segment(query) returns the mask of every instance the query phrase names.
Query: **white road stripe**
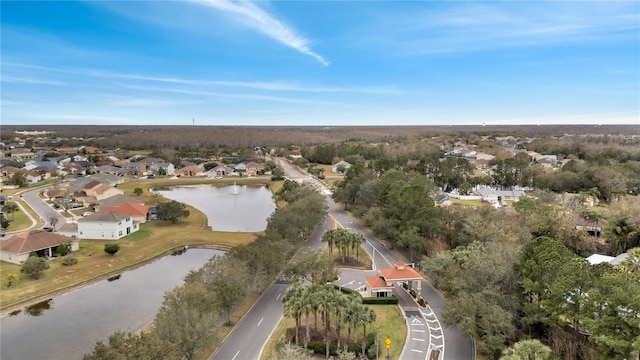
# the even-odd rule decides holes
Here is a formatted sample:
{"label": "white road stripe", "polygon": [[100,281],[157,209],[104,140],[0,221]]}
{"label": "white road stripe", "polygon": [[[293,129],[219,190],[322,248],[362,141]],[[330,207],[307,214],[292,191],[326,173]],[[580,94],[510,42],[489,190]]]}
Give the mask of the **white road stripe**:
{"label": "white road stripe", "polygon": [[422,341],[423,342],[427,340],[423,339],[417,338],[412,338],[412,340],[417,341]]}
{"label": "white road stripe", "polygon": [[257,326],[259,326],[262,322],[264,319],[264,317],[262,318],[261,319],[258,323]]}
{"label": "white road stripe", "polygon": [[411,350],[411,351],[416,352],[423,353],[423,351],[422,350],[412,349]]}
{"label": "white road stripe", "polygon": [[232,359],[233,360],[235,360],[238,355],[240,351],[238,350]]}
{"label": "white road stripe", "polygon": [[278,294],[278,297],[277,295],[276,300],[278,300],[280,298],[281,294],[282,293]]}

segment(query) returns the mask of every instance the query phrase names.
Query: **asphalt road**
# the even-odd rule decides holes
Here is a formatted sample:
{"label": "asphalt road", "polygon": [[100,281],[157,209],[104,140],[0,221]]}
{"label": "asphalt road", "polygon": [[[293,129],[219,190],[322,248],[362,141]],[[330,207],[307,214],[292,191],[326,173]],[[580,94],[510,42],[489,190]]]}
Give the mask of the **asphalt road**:
{"label": "asphalt road", "polygon": [[[209,358],[219,360],[248,360],[259,359],[264,347],[283,316],[282,297],[290,283],[282,281],[276,281],[268,287],[258,301],[241,320],[218,348]],[[325,219],[300,249],[321,248],[327,245],[320,241],[321,236],[325,229],[332,229],[334,225],[330,219]],[[291,261],[296,261],[294,257]]]}
{"label": "asphalt road", "polygon": [[22,195],[22,199],[40,216],[40,218],[44,219],[48,226],[50,226],[50,221],[51,216],[55,216],[57,222],[55,227],[58,228],[66,223],[66,218],[57,211],[53,209],[41,199],[38,197],[38,193],[44,190],[45,191],[49,188],[42,189],[38,189],[26,192]]}
{"label": "asphalt road", "polygon": [[[421,286],[421,294],[431,307],[432,312],[421,317],[417,314],[407,313],[409,324],[409,339],[403,353],[403,359],[425,359],[428,353],[426,346],[438,347],[442,353],[440,359],[453,360],[475,359],[472,339],[464,335],[455,327],[441,328],[444,303],[442,295],[423,279]],[[210,359],[224,360],[259,359],[262,350],[283,315],[281,296],[289,284],[273,283],[256,304],[246,315],[223,342]],[[327,195],[329,215],[305,244],[304,248],[321,248],[327,245],[319,241],[325,229],[335,228],[334,220],[340,226],[362,232],[366,239],[365,249],[371,256],[376,269],[392,266],[399,258],[388,249],[360,225]],[[298,171],[285,161],[279,159],[275,162],[283,168],[287,177],[293,180],[311,179]],[[357,274],[344,269],[337,284],[352,288],[359,286]],[[414,339],[425,339],[422,327],[426,331],[430,331],[428,342]],[[419,320],[425,325],[417,325]]]}

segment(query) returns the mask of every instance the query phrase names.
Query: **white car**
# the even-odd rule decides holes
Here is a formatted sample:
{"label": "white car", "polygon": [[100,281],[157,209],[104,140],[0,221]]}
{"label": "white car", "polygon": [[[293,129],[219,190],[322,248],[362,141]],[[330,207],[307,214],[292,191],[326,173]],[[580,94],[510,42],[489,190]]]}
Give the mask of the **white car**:
{"label": "white car", "polygon": [[88,212],[83,212],[82,215],[84,217],[88,216],[93,215],[93,212],[87,211]]}

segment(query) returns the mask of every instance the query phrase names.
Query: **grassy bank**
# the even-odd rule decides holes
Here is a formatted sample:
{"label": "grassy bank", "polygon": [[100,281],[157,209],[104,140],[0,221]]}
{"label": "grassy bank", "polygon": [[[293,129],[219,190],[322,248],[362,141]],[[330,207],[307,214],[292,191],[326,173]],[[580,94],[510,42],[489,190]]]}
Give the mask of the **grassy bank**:
{"label": "grassy bank", "polygon": [[[90,283],[138,266],[185,245],[226,249],[253,241],[257,235],[253,233],[206,231],[207,220],[205,215],[195,208],[188,206],[190,217],[175,224],[163,221],[154,221],[141,224],[138,232],[116,241],[120,246],[120,250],[114,257],[103,252],[104,244],[111,242],[98,240],[81,240],[80,250],[71,254],[79,260],[78,264],[71,266],[62,266],[62,259],[52,259],[49,263],[50,269],[46,270],[43,277],[37,280],[30,279],[20,273],[20,266],[0,261],[0,285],[2,289],[0,300],[0,312],[4,313],[32,302],[36,302],[80,286],[84,286]],[[198,179],[168,180],[128,181],[118,186],[132,197],[134,188],[139,187],[144,189],[143,195],[138,198],[148,203],[156,203],[163,200],[159,195],[150,193],[147,188],[159,186],[193,185],[213,183],[223,185],[227,185],[235,180],[214,180]],[[266,179],[235,179],[238,183],[247,184],[251,183],[264,184]],[[12,273],[21,275],[11,288],[7,288],[8,276]]]}

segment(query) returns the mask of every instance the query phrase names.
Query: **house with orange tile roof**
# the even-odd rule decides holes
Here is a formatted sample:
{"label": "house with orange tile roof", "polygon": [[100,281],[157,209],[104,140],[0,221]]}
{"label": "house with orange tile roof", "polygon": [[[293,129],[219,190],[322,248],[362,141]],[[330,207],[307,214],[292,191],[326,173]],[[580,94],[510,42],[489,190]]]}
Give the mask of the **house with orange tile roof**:
{"label": "house with orange tile roof", "polygon": [[148,220],[150,206],[148,206],[136,203],[124,203],[117,206],[110,206],[112,207],[104,206],[99,208],[99,212],[106,211],[112,211],[127,214],[129,215],[134,219],[132,220],[140,223],[144,223]]}
{"label": "house with orange tile roof", "polygon": [[0,242],[0,260],[16,264],[20,264],[28,259],[29,255],[34,251],[38,256],[51,257],[55,254],[57,247],[62,244],[67,244],[70,251],[78,251],[80,239],[70,237],[50,232],[39,230],[34,231],[29,231],[18,234],[6,240]]}

